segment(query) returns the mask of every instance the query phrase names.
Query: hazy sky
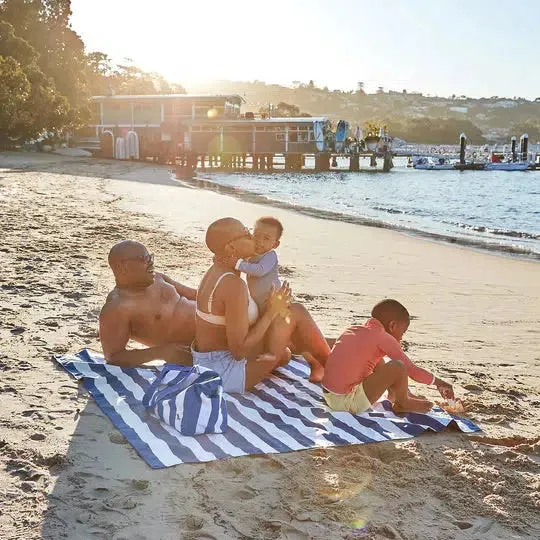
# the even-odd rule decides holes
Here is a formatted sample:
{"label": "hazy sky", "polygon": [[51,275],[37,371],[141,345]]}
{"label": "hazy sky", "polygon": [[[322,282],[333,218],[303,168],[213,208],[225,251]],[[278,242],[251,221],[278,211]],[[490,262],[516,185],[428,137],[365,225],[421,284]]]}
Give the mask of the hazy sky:
{"label": "hazy sky", "polygon": [[306,82],[313,79],[317,85],[348,90],[355,88],[358,81],[363,81],[368,91],[374,91],[378,86],[398,90],[405,89],[440,95],[501,96],[540,97],[540,0],[371,0],[193,0],[72,0],[72,27],[81,35],[89,51],[103,51],[119,62],[126,56],[143,69],[161,72],[166,78],[189,87],[191,82],[214,79],[255,80],[289,85],[296,80]]}

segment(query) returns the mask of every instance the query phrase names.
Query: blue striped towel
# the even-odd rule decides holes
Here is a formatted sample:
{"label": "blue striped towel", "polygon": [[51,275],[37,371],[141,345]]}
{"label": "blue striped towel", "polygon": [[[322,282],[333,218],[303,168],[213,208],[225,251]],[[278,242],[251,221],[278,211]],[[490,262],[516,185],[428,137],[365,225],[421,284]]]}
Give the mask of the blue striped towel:
{"label": "blue striped towel", "polygon": [[170,426],[149,415],[141,402],[145,392],[156,377],[156,370],[141,368],[122,368],[104,363],[103,355],[86,350],[74,355],[56,356],[56,360],[75,378],[83,380],[85,386],[99,406],[151,467],[161,468],[188,462],[206,462],[224,458],[257,454],[287,452],[296,450],[411,438],[429,430],[438,432],[452,423],[465,433],[480,431],[478,427],[469,420],[450,415],[437,407],[427,414],[411,413],[397,417],[392,411],[390,401],[381,401],[361,415],[331,411],[324,404],[321,387],[308,381],[308,367],[303,360],[295,359],[258,385],[253,392],[245,394],[225,394],[228,413],[228,428],[226,433],[200,435],[193,437],[182,435]]}

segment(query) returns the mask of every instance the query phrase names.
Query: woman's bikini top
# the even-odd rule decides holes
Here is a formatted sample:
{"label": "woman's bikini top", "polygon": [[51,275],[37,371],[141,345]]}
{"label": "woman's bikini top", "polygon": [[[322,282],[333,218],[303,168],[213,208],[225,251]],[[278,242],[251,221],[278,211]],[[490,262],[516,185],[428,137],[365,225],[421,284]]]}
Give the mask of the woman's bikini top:
{"label": "woman's bikini top", "polygon": [[[212,308],[213,296],[222,278],[228,275],[237,275],[232,272],[228,272],[221,275],[217,280],[208,298],[208,313],[203,312],[197,308],[196,313],[200,318],[209,323],[222,326],[226,326],[226,320],[224,315],[216,315],[212,313]],[[248,322],[250,326],[256,322],[259,316],[258,307],[252,297],[248,294],[249,299],[248,304]]]}

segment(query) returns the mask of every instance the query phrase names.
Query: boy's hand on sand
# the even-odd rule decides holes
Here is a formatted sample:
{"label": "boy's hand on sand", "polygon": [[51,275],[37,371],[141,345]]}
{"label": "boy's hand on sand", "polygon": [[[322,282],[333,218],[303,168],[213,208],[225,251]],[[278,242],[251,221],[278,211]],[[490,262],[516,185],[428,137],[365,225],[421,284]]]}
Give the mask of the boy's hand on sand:
{"label": "boy's hand on sand", "polygon": [[435,383],[436,386],[441,396],[446,399],[455,399],[454,397],[454,393],[452,385],[442,380],[443,379],[436,378]]}
{"label": "boy's hand on sand", "polygon": [[282,285],[277,291],[274,286],[273,286],[268,299],[268,309],[273,315],[277,315],[288,314],[288,307],[290,303],[292,294],[289,284],[285,281]]}

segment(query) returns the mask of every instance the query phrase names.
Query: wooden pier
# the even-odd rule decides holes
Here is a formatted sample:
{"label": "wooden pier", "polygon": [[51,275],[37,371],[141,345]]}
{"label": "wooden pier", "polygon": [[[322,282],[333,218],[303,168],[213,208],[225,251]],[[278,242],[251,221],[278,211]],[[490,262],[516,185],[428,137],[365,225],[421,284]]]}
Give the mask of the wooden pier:
{"label": "wooden pier", "polygon": [[[347,153],[320,152],[316,153],[293,153],[237,154],[199,155],[192,153],[185,153],[177,156],[174,164],[177,178],[191,178],[196,170],[202,172],[255,172],[274,173],[288,171],[298,173],[329,172],[388,172],[393,168],[392,155],[389,151],[384,154],[370,153]],[[367,161],[363,167],[361,160]]]}

